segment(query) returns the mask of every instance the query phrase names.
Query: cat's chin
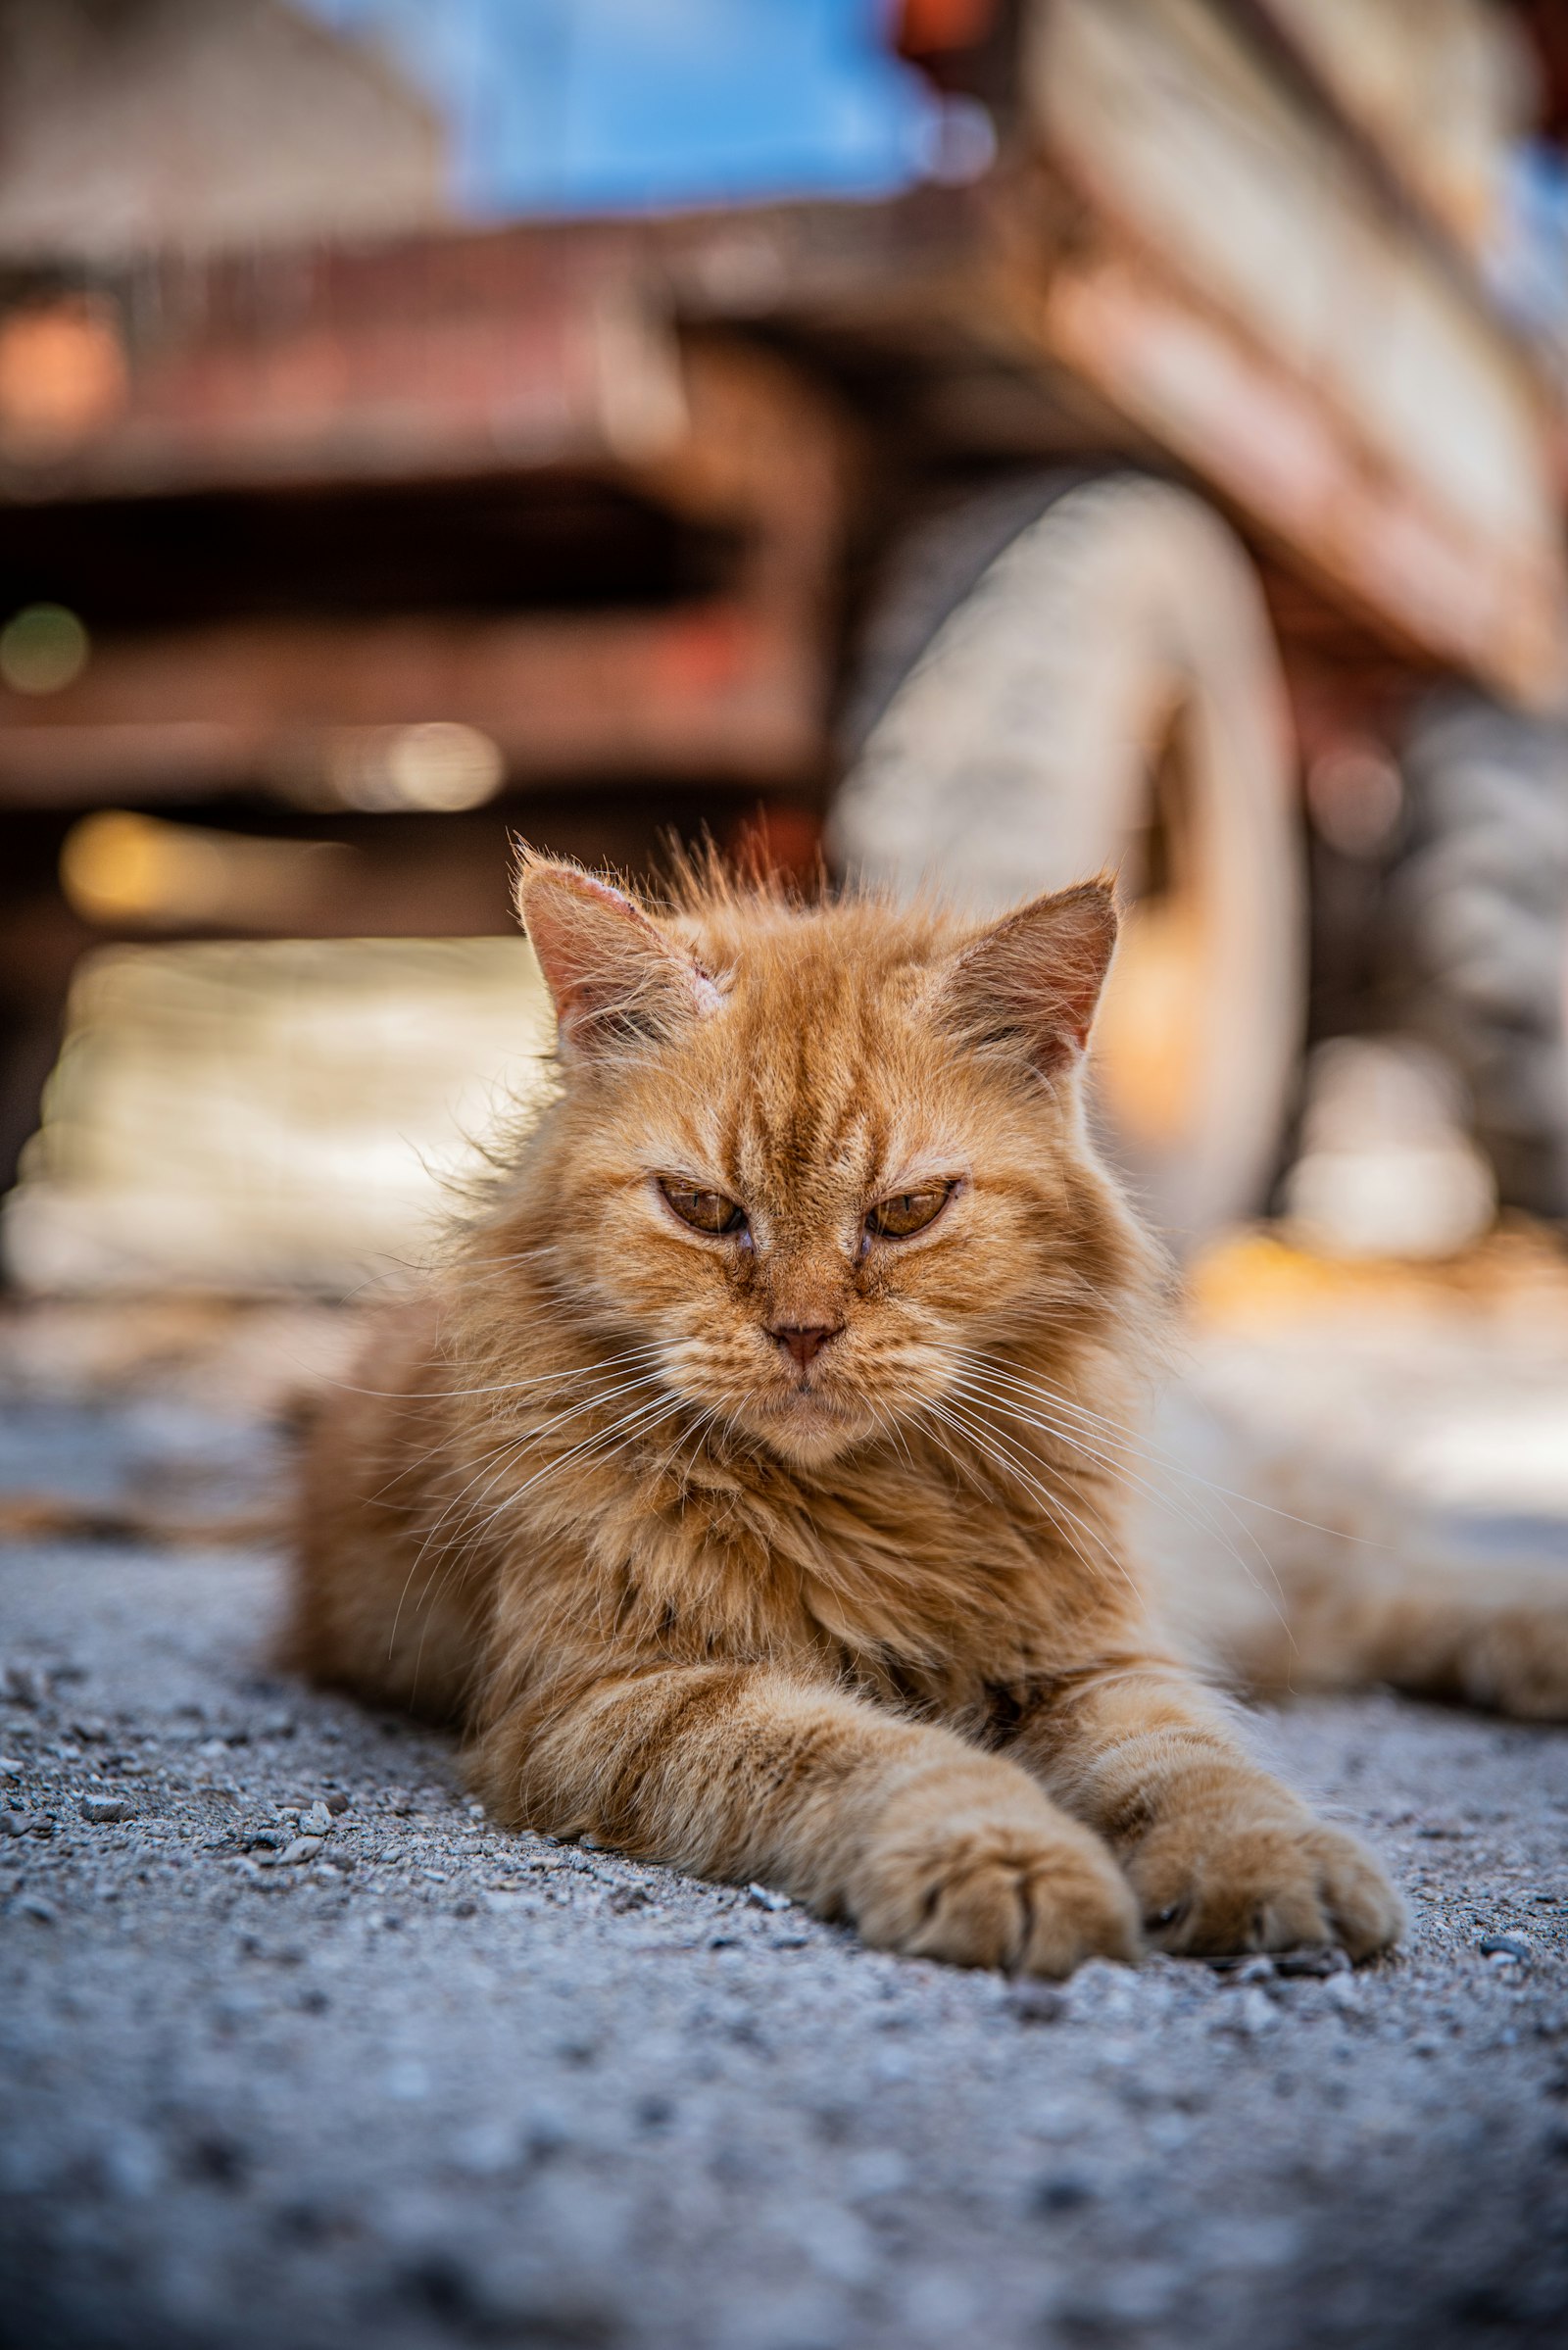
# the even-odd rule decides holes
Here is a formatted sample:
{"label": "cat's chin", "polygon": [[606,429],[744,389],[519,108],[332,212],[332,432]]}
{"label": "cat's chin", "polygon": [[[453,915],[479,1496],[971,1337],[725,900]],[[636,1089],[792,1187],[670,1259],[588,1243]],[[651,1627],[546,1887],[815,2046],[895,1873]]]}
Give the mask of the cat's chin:
{"label": "cat's chin", "polygon": [[767,1400],[755,1412],[754,1427],[770,1450],[782,1459],[804,1467],[822,1465],[847,1452],[874,1431],[869,1417],[811,1392]]}

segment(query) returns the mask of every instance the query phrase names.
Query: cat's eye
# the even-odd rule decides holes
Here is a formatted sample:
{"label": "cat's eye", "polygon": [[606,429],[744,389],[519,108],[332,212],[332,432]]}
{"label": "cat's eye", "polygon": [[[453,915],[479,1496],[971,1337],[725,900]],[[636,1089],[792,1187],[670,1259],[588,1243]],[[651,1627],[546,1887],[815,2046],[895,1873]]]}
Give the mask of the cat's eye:
{"label": "cat's eye", "polygon": [[659,1178],[660,1189],[665,1200],[680,1219],[699,1232],[715,1237],[726,1237],[745,1230],[747,1218],[739,1204],[720,1193],[685,1185],[669,1179]]}
{"label": "cat's eye", "polygon": [[892,1196],[876,1203],[867,1214],[864,1224],[868,1233],[881,1239],[903,1239],[910,1237],[931,1225],[947,1203],[954,1187],[951,1183],[942,1183]]}

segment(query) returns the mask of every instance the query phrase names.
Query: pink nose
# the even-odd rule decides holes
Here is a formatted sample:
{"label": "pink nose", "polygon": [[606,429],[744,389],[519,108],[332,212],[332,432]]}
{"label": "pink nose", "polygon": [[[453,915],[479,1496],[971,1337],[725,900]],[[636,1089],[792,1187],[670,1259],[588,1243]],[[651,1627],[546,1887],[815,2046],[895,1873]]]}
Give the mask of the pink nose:
{"label": "pink nose", "polygon": [[771,1326],[768,1334],[787,1351],[802,1370],[806,1369],[824,1346],[841,1333],[844,1324],[835,1325],[818,1324]]}

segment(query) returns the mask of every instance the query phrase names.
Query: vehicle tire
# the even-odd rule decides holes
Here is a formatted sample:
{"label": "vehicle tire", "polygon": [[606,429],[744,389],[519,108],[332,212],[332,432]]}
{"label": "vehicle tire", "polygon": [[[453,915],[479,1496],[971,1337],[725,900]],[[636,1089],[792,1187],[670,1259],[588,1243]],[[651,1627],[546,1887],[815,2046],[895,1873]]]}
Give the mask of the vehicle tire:
{"label": "vehicle tire", "polygon": [[1274,1168],[1305,1016],[1304,891],[1290,731],[1277,655],[1251,563],[1231,531],[1198,497],[1156,479],[1121,472],[1009,484],[911,539],[869,632],[865,683],[851,712],[854,759],[830,823],[830,851],[845,868],[906,894],[927,886],[977,911],[991,911],[1109,867],[1117,871],[1129,917],[1097,1030],[1094,1089],[1098,1129],[1152,1216],[1179,1247],[1262,1202]]}
{"label": "vehicle tire", "polygon": [[1493,1159],[1503,1201],[1548,1215],[1568,1211],[1568,726],[1525,717],[1467,691],[1435,696],[1416,715],[1404,743],[1403,771],[1409,802],[1409,846],[1389,886],[1398,1003],[1405,1021],[1448,1055],[1470,1087],[1477,1137]]}

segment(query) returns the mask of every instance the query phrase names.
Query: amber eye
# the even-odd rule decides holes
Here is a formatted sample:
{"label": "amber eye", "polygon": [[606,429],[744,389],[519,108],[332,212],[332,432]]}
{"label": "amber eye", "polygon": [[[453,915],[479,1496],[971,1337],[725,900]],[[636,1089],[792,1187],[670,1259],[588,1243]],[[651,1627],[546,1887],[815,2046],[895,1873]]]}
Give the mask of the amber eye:
{"label": "amber eye", "polygon": [[661,1178],[660,1189],[673,1211],[692,1228],[710,1236],[728,1236],[744,1231],[747,1221],[744,1210],[726,1196]]}
{"label": "amber eye", "polygon": [[878,1202],[868,1213],[865,1220],[867,1231],[878,1238],[899,1239],[909,1237],[929,1226],[947,1203],[954,1186],[945,1183],[894,1196]]}

